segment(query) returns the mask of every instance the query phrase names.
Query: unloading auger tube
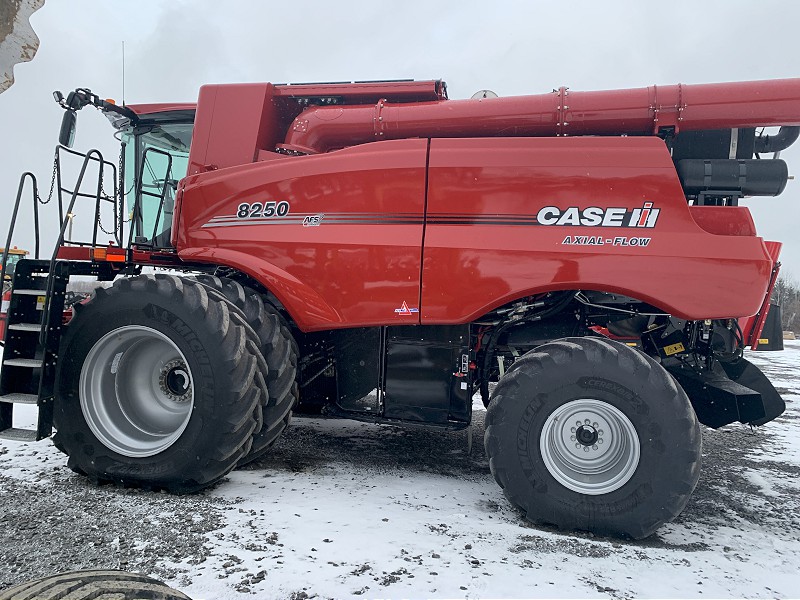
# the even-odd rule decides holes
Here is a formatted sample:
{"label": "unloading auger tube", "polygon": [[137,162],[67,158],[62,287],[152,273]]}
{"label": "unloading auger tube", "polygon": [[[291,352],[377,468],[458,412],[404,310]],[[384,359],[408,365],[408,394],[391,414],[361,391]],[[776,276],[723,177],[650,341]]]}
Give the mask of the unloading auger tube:
{"label": "unloading auger tube", "polygon": [[[563,87],[548,94],[414,103],[393,103],[383,100],[374,105],[336,106],[317,106],[309,108],[296,117],[288,131],[282,149],[300,153],[312,154],[376,140],[416,137],[555,136],[604,135],[656,135],[666,130],[671,132],[776,126],[791,126],[778,136],[782,139],[794,136],[794,127],[800,126],[800,79],[692,85],[681,84],[621,90],[579,92]],[[767,143],[763,151],[782,150]]]}

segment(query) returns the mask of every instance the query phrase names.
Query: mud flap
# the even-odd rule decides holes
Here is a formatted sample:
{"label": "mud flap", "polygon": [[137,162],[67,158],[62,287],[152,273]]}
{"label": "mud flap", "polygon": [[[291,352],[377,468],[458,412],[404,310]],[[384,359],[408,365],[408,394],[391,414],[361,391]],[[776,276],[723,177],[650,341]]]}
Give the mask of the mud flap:
{"label": "mud flap", "polygon": [[762,425],[780,416],[785,411],[785,404],[778,392],[762,371],[744,358],[740,358],[739,360],[727,363],[720,363],[726,374],[731,380],[737,383],[760,393],[764,409],[764,416],[748,422],[753,425]]}
{"label": "mud flap", "polygon": [[763,425],[783,413],[785,405],[781,397],[764,374],[750,362],[742,358],[728,363],[715,362],[711,370],[694,368],[683,363],[663,364],[683,388],[690,400],[699,421],[712,428],[718,428],[736,421],[753,425]]}
{"label": "mud flap", "polygon": [[758,342],[753,349],[755,351],[784,351],[781,308],[778,304],[771,304],[761,333],[759,337]]}

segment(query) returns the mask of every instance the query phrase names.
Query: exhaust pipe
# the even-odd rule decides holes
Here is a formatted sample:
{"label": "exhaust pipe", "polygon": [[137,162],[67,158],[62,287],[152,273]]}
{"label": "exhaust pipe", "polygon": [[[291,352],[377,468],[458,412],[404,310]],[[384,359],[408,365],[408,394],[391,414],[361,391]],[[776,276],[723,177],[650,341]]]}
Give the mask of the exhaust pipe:
{"label": "exhaust pipe", "polygon": [[755,138],[754,153],[772,153],[784,150],[791,146],[800,136],[800,127],[794,126],[782,126],[777,134],[773,136],[767,135],[762,135]]}
{"label": "exhaust pipe", "polygon": [[378,140],[416,137],[557,136],[598,135],[655,135],[665,129],[680,131],[741,128],[765,126],[800,126],[800,79],[775,80],[717,84],[656,86],[624,90],[575,92],[563,87],[548,94],[512,97],[408,103],[391,103],[381,99],[376,105],[322,106],[306,109],[294,120],[280,149],[298,153],[311,154]]}

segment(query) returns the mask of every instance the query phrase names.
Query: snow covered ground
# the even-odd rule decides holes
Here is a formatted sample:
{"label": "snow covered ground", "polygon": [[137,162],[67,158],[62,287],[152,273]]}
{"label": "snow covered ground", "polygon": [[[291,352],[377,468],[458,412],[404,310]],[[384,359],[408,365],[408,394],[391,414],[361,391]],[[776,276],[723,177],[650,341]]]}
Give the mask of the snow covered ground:
{"label": "snow covered ground", "polygon": [[788,342],[783,353],[749,353],[748,358],[765,370],[788,403],[785,415],[755,432],[739,424],[704,432],[704,463],[700,483],[682,515],[648,540],[633,543],[530,526],[507,502],[491,477],[482,447],[483,407],[476,402],[476,421],[471,432],[444,432],[422,428],[405,429],[346,421],[296,419],[269,457],[229,476],[222,484],[197,496],[181,497],[95,486],[65,468],[65,458],[47,441],[31,444],[0,442],[0,587],[58,570],[100,567],[124,568],[160,578],[196,599],[257,598],[443,597],[452,598],[528,597],[797,597],[800,586],[800,448],[800,342]]}

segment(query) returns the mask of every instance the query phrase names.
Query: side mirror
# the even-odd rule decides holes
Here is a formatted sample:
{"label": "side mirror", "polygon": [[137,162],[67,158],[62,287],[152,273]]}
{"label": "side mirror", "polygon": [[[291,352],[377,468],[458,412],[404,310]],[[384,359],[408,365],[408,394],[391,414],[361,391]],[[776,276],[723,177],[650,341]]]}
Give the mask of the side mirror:
{"label": "side mirror", "polygon": [[59,143],[64,146],[71,148],[73,144],[75,135],[76,127],[77,113],[73,110],[68,109],[64,111],[59,137]]}

